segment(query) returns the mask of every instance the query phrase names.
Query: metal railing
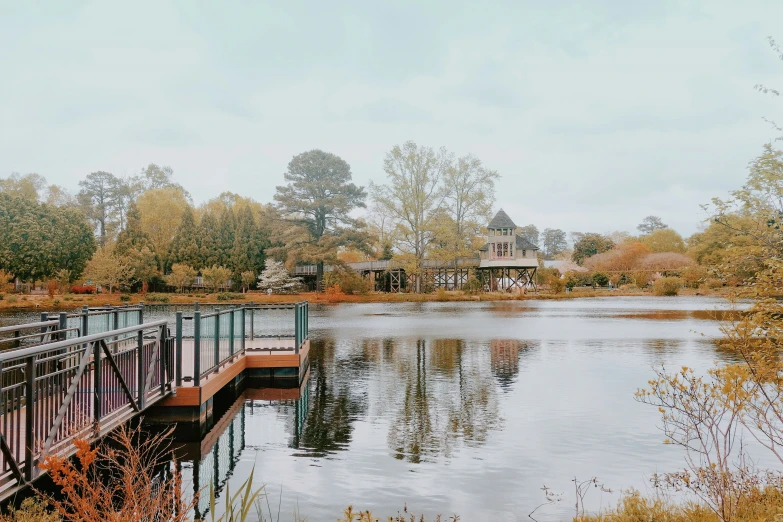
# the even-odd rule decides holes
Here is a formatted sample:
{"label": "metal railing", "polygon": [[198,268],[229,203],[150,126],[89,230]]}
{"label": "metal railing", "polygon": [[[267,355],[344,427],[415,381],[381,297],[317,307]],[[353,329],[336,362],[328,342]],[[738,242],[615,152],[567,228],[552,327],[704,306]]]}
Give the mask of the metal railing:
{"label": "metal railing", "polygon": [[[195,386],[200,386],[202,380],[211,374],[219,372],[220,368],[239,355],[246,354],[246,341],[258,338],[294,338],[294,351],[297,355],[308,337],[308,324],[309,304],[305,301],[300,303],[268,304],[253,304],[205,313],[198,309],[194,311],[192,316],[185,316],[182,311],[176,312],[176,342],[177,386],[181,386],[183,381],[192,379]],[[193,350],[191,368],[189,359],[185,354],[185,340]],[[262,332],[257,331],[260,324]],[[188,369],[183,368],[188,363]]]}
{"label": "metal railing", "polygon": [[73,451],[72,441],[79,438],[92,439],[129,418],[173,391],[174,344],[164,320],[22,349],[0,353],[0,491],[27,483],[37,477],[39,462],[49,454],[66,454]]}

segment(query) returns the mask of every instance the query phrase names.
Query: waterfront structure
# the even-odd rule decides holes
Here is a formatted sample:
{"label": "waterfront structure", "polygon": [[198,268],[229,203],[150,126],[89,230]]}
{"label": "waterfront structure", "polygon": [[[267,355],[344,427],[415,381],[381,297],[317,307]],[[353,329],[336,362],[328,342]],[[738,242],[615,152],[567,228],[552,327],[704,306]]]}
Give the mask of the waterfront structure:
{"label": "waterfront structure", "polygon": [[[404,268],[393,260],[382,260],[347,263],[348,267],[354,270],[371,283],[374,290],[382,292],[400,292],[416,288],[416,277],[422,277],[421,292],[430,292],[438,289],[461,290],[473,276],[480,281],[486,291],[525,291],[536,288],[535,277],[538,266],[538,246],[518,234],[518,228],[504,210],[500,209],[487,226],[487,240],[476,256],[459,258],[448,262],[430,259],[424,260],[420,276],[406,272]],[[315,289],[316,265],[301,265],[294,268],[294,275],[302,278],[311,289]],[[325,265],[324,272],[333,271],[333,266]]]}

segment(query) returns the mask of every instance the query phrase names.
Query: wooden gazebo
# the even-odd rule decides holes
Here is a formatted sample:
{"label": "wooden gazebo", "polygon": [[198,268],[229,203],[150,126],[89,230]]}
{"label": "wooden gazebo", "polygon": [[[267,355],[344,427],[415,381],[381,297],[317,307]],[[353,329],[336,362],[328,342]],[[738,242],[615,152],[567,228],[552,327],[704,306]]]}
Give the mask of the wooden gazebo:
{"label": "wooden gazebo", "polygon": [[534,279],[538,264],[537,252],[540,248],[523,237],[517,234],[518,227],[501,208],[487,227],[488,231],[487,243],[480,250],[480,262],[478,268],[491,291],[501,290],[506,291],[523,291],[536,286]]}

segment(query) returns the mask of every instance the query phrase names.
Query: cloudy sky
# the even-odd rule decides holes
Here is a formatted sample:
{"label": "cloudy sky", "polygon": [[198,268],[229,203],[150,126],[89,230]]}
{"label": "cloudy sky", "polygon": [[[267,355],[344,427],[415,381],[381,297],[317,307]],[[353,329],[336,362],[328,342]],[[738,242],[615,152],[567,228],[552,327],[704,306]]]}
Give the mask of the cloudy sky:
{"label": "cloudy sky", "polygon": [[633,230],[645,215],[655,214],[684,234],[695,232],[704,216],[698,205],[741,185],[747,164],[776,134],[762,118],[783,120],[783,101],[753,91],[758,82],[783,88],[783,65],[769,48],[767,36],[783,41],[783,1],[637,1],[631,0],[467,2],[239,2],[20,2],[0,0],[0,174],[36,172],[75,191],[78,180],[91,171],[106,170],[118,175],[133,174],[150,162],[171,166],[198,203],[229,190],[269,202],[292,155],[317,147],[348,160],[357,183],[384,182],[383,156],[394,145],[409,140],[461,154],[473,153],[502,176],[496,201],[519,223],[577,231]]}

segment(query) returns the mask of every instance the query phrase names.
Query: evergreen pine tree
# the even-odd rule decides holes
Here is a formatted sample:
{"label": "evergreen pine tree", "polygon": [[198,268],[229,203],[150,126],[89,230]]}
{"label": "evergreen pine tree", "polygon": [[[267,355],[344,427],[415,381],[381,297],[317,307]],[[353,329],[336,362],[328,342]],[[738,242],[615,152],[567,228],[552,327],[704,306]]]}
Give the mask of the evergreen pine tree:
{"label": "evergreen pine tree", "polygon": [[235,280],[239,280],[239,276],[244,272],[250,271],[255,274],[259,274],[263,268],[265,244],[265,239],[261,230],[255,220],[251,209],[247,206],[239,210],[237,218],[237,225],[234,238],[233,259],[232,265],[234,272]]}
{"label": "evergreen pine tree", "polygon": [[188,206],[183,214],[182,221],[171,244],[169,260],[171,264],[178,263],[184,264],[198,269],[207,266],[201,262],[201,244],[199,232],[192,209]]}
{"label": "evergreen pine tree", "polygon": [[234,271],[234,261],[233,259],[236,227],[237,225],[234,213],[230,207],[226,207],[221,213],[218,223],[218,231],[216,236],[216,240],[218,251],[218,264]]}
{"label": "evergreen pine tree", "polygon": [[200,247],[199,263],[192,266],[200,268],[199,269],[216,265],[220,265],[219,244],[220,246],[219,235],[219,224],[214,214],[210,212],[206,212],[202,217],[199,227]]}
{"label": "evergreen pine tree", "polygon": [[125,229],[118,234],[115,250],[116,254],[122,256],[128,254],[130,250],[140,251],[146,247],[150,250],[154,252],[154,248],[148,235],[142,230],[141,223],[141,217],[137,206],[132,202],[127,211]]}

